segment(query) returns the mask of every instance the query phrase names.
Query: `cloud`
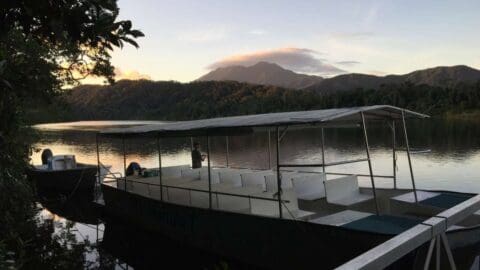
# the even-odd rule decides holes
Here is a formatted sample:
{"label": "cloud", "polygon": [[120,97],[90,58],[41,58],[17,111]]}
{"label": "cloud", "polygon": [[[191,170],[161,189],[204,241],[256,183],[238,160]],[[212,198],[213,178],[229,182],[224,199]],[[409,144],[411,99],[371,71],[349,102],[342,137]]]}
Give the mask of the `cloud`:
{"label": "cloud", "polygon": [[352,60],[349,60],[345,61],[338,61],[334,63],[336,64],[346,66],[352,66],[360,64],[361,62],[356,61]]}
{"label": "cloud", "polygon": [[206,68],[210,69],[214,69],[222,67],[237,65],[244,66],[250,66],[262,61],[275,63],[287,69],[299,72],[327,75],[332,75],[342,73],[346,72],[345,71],[327,63],[324,61],[316,57],[317,52],[306,48],[300,48],[288,47],[286,48],[281,48],[254,52],[229,56],[211,64]]}
{"label": "cloud", "polygon": [[151,78],[149,75],[140,73],[140,72],[133,70],[123,70],[119,68],[115,68],[115,79],[118,80],[126,79],[127,80],[138,80],[142,79],[151,80]]}

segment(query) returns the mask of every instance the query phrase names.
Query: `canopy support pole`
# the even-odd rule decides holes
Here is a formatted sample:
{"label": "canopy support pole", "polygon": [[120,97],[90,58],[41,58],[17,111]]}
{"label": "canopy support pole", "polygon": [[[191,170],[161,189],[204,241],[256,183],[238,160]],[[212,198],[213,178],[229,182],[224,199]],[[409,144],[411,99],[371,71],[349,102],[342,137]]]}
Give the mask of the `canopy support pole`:
{"label": "canopy support pole", "polygon": [[190,137],[190,152],[194,151],[193,150],[193,146],[194,142],[193,141],[193,137]]}
{"label": "canopy support pole", "polygon": [[279,148],[281,138],[280,137],[279,127],[277,125],[276,130],[276,138],[277,136],[276,143],[276,155],[277,183],[277,191],[279,210],[279,218],[282,219],[283,217],[282,208],[281,191],[282,193],[281,183],[280,166],[279,161],[280,163],[280,157]]}
{"label": "canopy support pole", "polygon": [[[325,145],[324,130],[323,126],[321,129],[321,143],[322,159],[322,164],[326,165],[325,164],[325,148],[324,150]],[[322,166],[322,169],[324,174],[326,173],[326,169],[325,166]]]}
{"label": "canopy support pole", "polygon": [[211,161],[210,142],[210,137],[211,136],[207,135],[207,149],[208,167],[208,183],[209,201],[209,209],[212,209],[212,201],[211,182]]}
{"label": "canopy support pole", "polygon": [[397,189],[397,181],[396,170],[397,166],[396,161],[396,131],[395,120],[392,120],[392,145],[393,163],[393,179],[394,189]]}
{"label": "canopy support pole", "polygon": [[271,167],[271,133],[269,129],[268,131],[268,146],[267,150],[268,158],[268,169],[271,169],[272,165]]}
{"label": "canopy support pole", "polygon": [[226,136],[225,139],[226,139],[225,144],[226,142],[226,167],[229,167],[229,136]]}
{"label": "canopy support pole", "polygon": [[125,135],[122,136],[123,153],[124,176],[124,188],[126,192],[127,190],[127,183],[126,166],[126,150]]}
{"label": "canopy support pole", "polygon": [[402,120],[403,124],[404,136],[407,153],[408,161],[409,165],[410,173],[413,189],[414,194],[415,202],[418,203],[417,193],[416,188],[413,170],[411,159],[409,143],[406,125],[405,116],[405,112],[406,111],[402,110]]}
{"label": "canopy support pole", "polygon": [[375,184],[374,179],[372,166],[371,162],[369,145],[368,140],[367,131],[365,121],[365,117],[363,112],[360,113],[361,116],[363,133],[364,133],[364,139],[367,157],[371,182],[374,197],[376,210],[376,214],[379,215],[379,207],[376,192]]}
{"label": "canopy support pole", "polygon": [[162,167],[161,150],[160,139],[157,135],[157,146],[158,154],[159,172],[158,171],[159,178],[160,196],[160,201],[163,201],[163,193],[162,176]]}

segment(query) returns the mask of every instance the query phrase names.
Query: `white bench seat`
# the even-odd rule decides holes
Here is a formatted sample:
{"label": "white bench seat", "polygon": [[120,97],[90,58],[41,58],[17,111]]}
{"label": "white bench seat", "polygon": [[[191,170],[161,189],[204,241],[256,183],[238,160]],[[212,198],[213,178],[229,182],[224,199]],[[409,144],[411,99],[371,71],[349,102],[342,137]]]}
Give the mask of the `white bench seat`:
{"label": "white bench seat", "polygon": [[325,193],[325,188],[324,183],[325,179],[325,174],[321,173],[309,173],[302,176],[293,177],[292,182],[293,180],[293,186],[295,191],[298,198],[299,199],[311,201],[320,199],[325,198],[326,194]]}
{"label": "white bench seat", "polygon": [[[214,184],[220,183],[219,176],[219,170],[217,169],[211,169],[210,172],[211,183]],[[209,171],[208,173],[208,168],[202,168],[200,171],[200,180],[208,182],[208,177]]]}
{"label": "white bench seat", "polygon": [[362,219],[369,216],[373,215],[373,214],[365,212],[356,211],[350,210],[346,210],[337,213],[309,220],[309,222],[326,225],[339,226],[358,220]]}
{"label": "white bench seat", "polygon": [[200,174],[202,171],[209,170],[206,168],[197,168],[195,169],[190,168],[186,169],[182,169],[181,172],[181,177],[191,177],[200,180]]}
{"label": "white bench seat", "polygon": [[182,170],[185,170],[190,169],[190,165],[180,165],[176,166],[171,166],[163,167],[161,168],[161,172],[163,177],[181,177],[182,175]]}
{"label": "white bench seat", "polygon": [[[314,214],[313,212],[309,212],[298,209],[298,203],[296,195],[293,189],[284,189],[281,196],[282,200],[287,202],[282,203],[282,216],[286,218],[306,218],[306,217]],[[279,206],[278,201],[274,200],[252,199],[251,202],[251,213],[258,215],[278,217],[279,215]],[[264,193],[254,194],[254,196],[259,197],[272,199],[276,199],[275,192],[262,192]]]}
{"label": "white bench seat", "polygon": [[[274,174],[265,176],[266,187],[266,191],[269,192],[277,192],[277,176],[275,172]],[[292,180],[293,173],[289,172],[281,172],[281,185],[282,189],[289,189],[293,187]]]}
{"label": "white bench seat", "polygon": [[230,183],[234,186],[239,187],[243,186],[242,185],[241,173],[249,173],[253,172],[252,170],[236,169],[224,168],[222,169],[218,169],[219,179],[220,183]]}
{"label": "white bench seat", "polygon": [[373,195],[364,194],[360,193],[357,176],[355,175],[348,176],[325,181],[326,199],[328,203],[345,206],[350,206],[358,203],[367,201],[373,199]]}
{"label": "white bench seat", "polygon": [[273,171],[269,170],[265,170],[267,171],[261,171],[241,174],[241,179],[242,185],[243,187],[256,186],[260,186],[264,192],[265,190],[266,192],[266,181],[265,177],[269,175],[273,175]]}
{"label": "white bench seat", "polygon": [[[249,213],[251,208],[251,199],[249,198],[241,197],[232,195],[228,195],[218,194],[218,209],[230,211],[242,212]],[[226,193],[247,196],[257,194],[262,192],[264,188],[257,186],[253,186],[249,187],[240,187],[226,188],[220,191]]]}

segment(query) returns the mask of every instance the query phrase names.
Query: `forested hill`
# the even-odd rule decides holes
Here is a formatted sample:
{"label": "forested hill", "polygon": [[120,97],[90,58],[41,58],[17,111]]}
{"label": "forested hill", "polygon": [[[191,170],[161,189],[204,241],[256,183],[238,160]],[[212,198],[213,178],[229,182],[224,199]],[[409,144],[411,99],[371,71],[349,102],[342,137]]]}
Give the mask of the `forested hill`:
{"label": "forested hill", "polygon": [[255,85],[236,82],[195,82],[183,84],[176,82],[130,81],[124,80],[110,86],[86,85],[77,87],[67,92],[56,100],[51,106],[35,110],[30,115],[33,122],[78,120],[127,119],[145,119],[176,120],[197,119],[222,116],[252,114],[270,112],[304,110],[339,107],[345,107],[378,104],[388,104],[406,108],[434,115],[439,115],[449,112],[457,113],[473,111],[477,111],[480,107],[480,82],[468,84],[464,83],[458,84],[452,88],[445,88],[407,83],[382,85],[377,89],[359,89],[330,94],[321,95],[313,91],[300,91],[271,86]]}
{"label": "forested hill", "polygon": [[68,92],[63,98],[70,106],[72,111],[76,118],[89,119],[158,119],[173,120],[194,119],[227,115],[234,115],[278,111],[309,109],[316,106],[315,95],[308,92],[299,92],[273,86],[255,85],[236,82],[193,82],[184,84],[176,82],[170,82],[160,81],[156,82],[144,80],[134,81],[122,80],[111,86],[98,86],[90,85],[80,86]]}

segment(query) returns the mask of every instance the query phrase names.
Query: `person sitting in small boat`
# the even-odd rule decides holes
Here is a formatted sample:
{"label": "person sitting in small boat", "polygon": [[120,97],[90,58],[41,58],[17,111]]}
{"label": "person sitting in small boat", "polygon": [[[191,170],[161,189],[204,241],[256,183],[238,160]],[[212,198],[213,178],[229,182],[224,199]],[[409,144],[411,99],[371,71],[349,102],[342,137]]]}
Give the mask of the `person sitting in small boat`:
{"label": "person sitting in small boat", "polygon": [[200,149],[200,145],[197,141],[193,144],[194,148],[191,153],[192,161],[192,167],[193,169],[202,167],[202,161],[204,161],[207,155],[201,154]]}
{"label": "person sitting in small boat", "polygon": [[126,170],[126,176],[139,175],[141,175],[143,170],[145,169],[140,166],[139,163],[135,162],[131,162],[128,166]]}
{"label": "person sitting in small boat", "polygon": [[47,148],[43,150],[41,155],[42,165],[46,165],[48,164],[48,160],[52,158],[53,156],[53,152],[49,149]]}

